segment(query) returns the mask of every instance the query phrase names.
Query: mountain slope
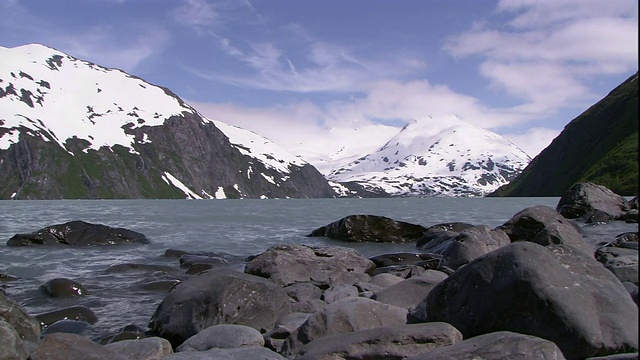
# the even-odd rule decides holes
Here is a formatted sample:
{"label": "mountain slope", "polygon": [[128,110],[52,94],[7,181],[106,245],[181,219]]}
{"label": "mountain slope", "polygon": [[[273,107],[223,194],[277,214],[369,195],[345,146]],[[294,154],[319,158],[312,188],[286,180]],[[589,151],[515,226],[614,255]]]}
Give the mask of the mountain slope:
{"label": "mountain slope", "polygon": [[343,182],[354,182],[374,192],[383,192],[395,196],[481,196],[494,190],[514,178],[526,165],[530,159],[523,151],[499,135],[464,122],[452,116],[435,119],[431,118],[411,121],[394,137],[376,151],[331,172],[327,177],[332,181]]}
{"label": "mountain slope", "polygon": [[0,47],[0,55],[3,65],[0,69],[0,193],[0,199],[93,198],[242,198],[331,197],[334,193],[322,175],[311,165],[289,154],[269,141],[253,133],[204,118],[169,90],[151,84],[118,70],[104,68],[41,45],[28,45],[10,49]]}
{"label": "mountain slope", "polygon": [[634,195],[638,193],[638,74],[636,73],[612,91],[604,98],[569,123],[555,140],[534,159],[518,178],[508,185],[497,190],[492,196],[560,196],[576,182],[589,181],[605,186],[616,193],[626,195]]}

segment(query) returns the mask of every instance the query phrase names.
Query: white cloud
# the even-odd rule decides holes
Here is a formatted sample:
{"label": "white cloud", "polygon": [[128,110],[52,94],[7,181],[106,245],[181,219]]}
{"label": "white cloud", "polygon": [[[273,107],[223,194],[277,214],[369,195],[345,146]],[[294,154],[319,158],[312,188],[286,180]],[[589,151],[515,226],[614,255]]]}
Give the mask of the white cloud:
{"label": "white cloud", "polygon": [[505,134],[501,135],[519,147],[532,158],[536,156],[551,143],[553,139],[559,135],[560,131],[555,129],[537,127],[533,128],[529,128],[527,132],[518,134]]}
{"label": "white cloud", "polygon": [[221,16],[212,4],[205,0],[183,0],[181,5],[176,8],[173,12],[173,16],[176,21],[184,25],[198,27],[209,27],[215,24],[219,21]]}

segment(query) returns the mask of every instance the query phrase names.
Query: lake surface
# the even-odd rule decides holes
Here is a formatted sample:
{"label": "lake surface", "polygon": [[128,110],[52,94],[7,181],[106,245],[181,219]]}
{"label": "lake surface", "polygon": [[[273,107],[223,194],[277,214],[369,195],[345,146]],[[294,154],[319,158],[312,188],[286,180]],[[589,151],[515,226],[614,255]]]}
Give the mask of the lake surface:
{"label": "lake surface", "polygon": [[[298,243],[319,246],[350,246],[367,256],[402,251],[415,251],[415,244],[353,244],[322,238],[310,238],[305,236],[313,230],[348,215],[359,214],[379,215],[425,226],[446,222],[459,221],[493,227],[501,225],[519,211],[532,205],[545,205],[555,208],[559,198],[394,198],[390,199],[291,199],[269,200],[118,200],[0,201],[0,272],[19,277],[17,281],[0,283],[1,287],[33,315],[73,305],[83,305],[93,310],[100,320],[84,334],[97,339],[131,323],[145,328],[150,317],[166,293],[143,290],[142,285],[151,281],[181,278],[177,259],[162,256],[167,249],[219,252],[242,270],[242,259],[259,253],[274,245],[285,243]],[[79,220],[126,228],[143,233],[151,240],[152,244],[120,247],[61,248],[57,247],[6,247],[6,241],[17,233],[28,233],[46,226],[72,221]],[[77,299],[50,299],[37,290],[39,285],[58,276],[77,280],[88,289],[90,295]],[[606,225],[581,225],[586,241],[592,244],[613,240],[617,234],[629,231],[638,231],[638,225],[614,222]],[[125,263],[173,265],[178,275],[159,272],[107,273],[108,266]]]}

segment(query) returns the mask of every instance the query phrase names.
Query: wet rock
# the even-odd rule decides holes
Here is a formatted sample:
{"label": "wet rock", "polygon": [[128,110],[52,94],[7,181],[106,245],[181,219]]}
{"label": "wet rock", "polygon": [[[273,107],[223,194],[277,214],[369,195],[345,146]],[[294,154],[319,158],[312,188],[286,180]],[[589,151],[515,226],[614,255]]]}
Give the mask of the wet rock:
{"label": "wet rock", "polygon": [[498,228],[507,234],[512,242],[525,241],[536,243],[545,246],[553,244],[564,244],[573,246],[588,254],[592,254],[594,250],[591,245],[587,244],[580,233],[576,224],[548,206],[539,205],[523,209]]}
{"label": "wet rock", "polygon": [[132,324],[126,326],[121,329],[115,334],[103,337],[99,341],[100,344],[104,345],[127,340],[138,340],[147,338],[146,330],[136,325]]}
{"label": "wet rock", "polygon": [[[581,182],[575,184],[562,196],[557,205],[556,209],[560,214],[569,219],[582,218],[580,217],[588,218],[594,215],[599,218],[607,217],[611,219],[616,219],[623,215],[630,210],[628,202],[621,196],[614,193],[606,187],[588,182]],[[596,211],[599,214],[595,215]]]}
{"label": "wet rock", "polygon": [[224,271],[211,271],[196,275],[180,283],[167,295],[158,307],[150,320],[149,327],[158,335],[169,340],[175,348],[187,339],[210,326],[221,324],[236,324],[249,326],[258,330],[272,328],[280,317],[291,312],[291,307],[289,298],[282,288],[274,283],[263,278],[243,273],[226,270]]}
{"label": "wet rock", "polygon": [[82,334],[90,325],[88,322],[84,321],[63,319],[56,322],[48,326],[42,331],[42,335],[61,332],[66,333]]}
{"label": "wet rock", "polygon": [[[389,274],[394,275],[400,277],[404,279],[420,275],[428,269],[433,269],[430,267],[426,268],[419,265],[392,265],[388,266],[375,268],[371,273],[371,276],[376,276],[382,274]],[[435,269],[441,269],[441,266],[436,266]]]}
{"label": "wet rock", "polygon": [[156,272],[166,274],[175,274],[181,272],[176,268],[171,266],[165,265],[153,264],[131,263],[123,263],[109,266],[105,271],[107,273],[124,273],[147,272]]}
{"label": "wet rock", "polygon": [[407,360],[437,359],[442,360],[473,360],[477,359],[492,360],[565,360],[563,354],[555,343],[534,336],[505,331],[501,331],[478,336],[459,342],[450,346],[440,347],[423,353],[414,357],[408,357]]}
{"label": "wet rock", "polygon": [[76,281],[71,279],[63,278],[56,278],[46,281],[44,284],[40,285],[39,289],[49,296],[55,298],[67,298],[87,295],[88,293],[87,289],[83,285]]}
{"label": "wet rock", "polygon": [[436,322],[425,324],[402,325],[362,330],[319,338],[303,346],[301,350],[295,358],[297,360],[364,359],[403,359],[409,356],[423,353],[432,349],[451,345],[462,341],[462,334],[450,324]]}
{"label": "wet rock", "polygon": [[499,249],[475,260],[451,275],[432,290],[427,297],[424,313],[411,312],[416,319],[448,322],[460,330],[466,338],[498,331],[509,331],[529,334],[553,341],[559,346],[567,359],[577,359],[595,355],[613,354],[638,349],[638,308],[617,278],[591,257],[568,245],[556,245],[545,247],[529,242],[517,242]]}
{"label": "wet rock", "polygon": [[[373,261],[376,267],[381,267],[397,265],[414,265],[420,263],[424,261],[429,260],[436,258],[433,254],[429,253],[415,253],[403,252],[401,253],[395,253],[383,254],[371,257],[370,260]],[[438,260],[441,258],[437,256]]]}
{"label": "wet rock", "polygon": [[461,232],[466,229],[474,227],[474,225],[468,223],[460,222],[453,222],[449,223],[444,223],[438,224],[428,227],[422,237],[416,241],[416,247],[419,249],[434,240],[438,240],[442,238],[449,238],[457,236]]}
{"label": "wet rock", "polygon": [[407,310],[366,298],[359,297],[342,299],[332,304],[327,305],[324,309],[313,314],[295,331],[288,337],[283,345],[282,352],[286,357],[298,352],[303,345],[321,337],[355,331],[388,326],[402,325],[406,324]]}
{"label": "wet rock", "polygon": [[212,267],[221,265],[225,265],[229,263],[226,259],[219,257],[213,256],[209,256],[190,254],[185,254],[179,258],[180,267],[187,268],[195,264],[208,264]]}
{"label": "wet rock", "polygon": [[422,226],[401,221],[397,221],[386,217],[373,215],[350,215],[327,225],[314,230],[307,236],[314,237],[326,237],[339,240],[353,242],[396,242],[415,241],[421,237],[426,229]]}
{"label": "wet rock", "polygon": [[264,347],[264,340],[262,334],[255,329],[247,326],[228,324],[221,324],[209,327],[199,332],[186,340],[186,341],[176,348],[176,352],[191,351],[206,351],[212,348],[233,348],[253,346]]}
{"label": "wet rock", "polygon": [[10,274],[0,273],[0,282],[9,282],[18,280],[19,278]]}
{"label": "wet rock", "polygon": [[56,322],[62,320],[70,320],[83,321],[94,325],[98,319],[94,312],[90,309],[84,306],[72,306],[36,315],[35,316],[36,320],[38,321],[43,329]]}
{"label": "wet rock", "polygon": [[170,343],[165,339],[157,337],[151,337],[138,340],[125,340],[112,343],[105,346],[106,349],[121,355],[130,360],[157,360],[162,359],[166,356],[173,354],[173,350]]}
{"label": "wet rock", "polygon": [[141,289],[154,292],[168,292],[175,286],[180,283],[180,280],[175,279],[173,280],[161,280],[146,282],[141,285]]}
{"label": "wet rock", "polygon": [[373,262],[360,254],[356,250],[344,247],[336,247],[314,248],[303,245],[280,245],[272,247],[254,258],[248,262],[245,269],[246,273],[255,275],[270,279],[278,284],[285,285],[301,282],[312,282],[329,285],[348,283],[352,284],[362,279],[367,272],[376,268]]}
{"label": "wet rock", "polygon": [[81,221],[72,221],[67,223],[49,226],[28,234],[17,234],[10,239],[7,243],[8,246],[56,245],[73,246],[106,246],[128,244],[134,243],[141,244],[146,244],[150,242],[143,234],[123,228],[115,228],[100,224],[94,224]]}
{"label": "wet rock", "polygon": [[[491,229],[485,225],[467,227],[456,235],[450,237],[443,234],[422,246],[419,250],[442,255],[441,266],[445,266],[454,270],[476,258],[511,243],[510,239],[505,232],[500,229]],[[446,234],[453,234],[453,232],[447,231]]]}
{"label": "wet rock", "polygon": [[67,333],[56,333],[47,335],[35,350],[31,354],[29,360],[65,360],[72,359],[95,360],[123,360],[127,359],[124,355],[120,354],[94,342],[80,335]]}
{"label": "wet rock", "polygon": [[599,247],[595,253],[595,258],[616,276],[621,282],[630,282],[638,285],[639,254],[638,249],[632,249],[617,247]]}
{"label": "wet rock", "polygon": [[433,288],[442,281],[447,278],[446,274],[439,271],[431,270],[427,270],[424,274],[404,280],[375,293],[371,299],[409,310],[411,310],[418,306]]}
{"label": "wet rock", "polygon": [[0,290],[0,337],[1,341],[0,348],[0,359],[26,359],[30,351],[35,348],[39,338],[40,332],[40,328],[38,322],[31,316],[17,303]]}

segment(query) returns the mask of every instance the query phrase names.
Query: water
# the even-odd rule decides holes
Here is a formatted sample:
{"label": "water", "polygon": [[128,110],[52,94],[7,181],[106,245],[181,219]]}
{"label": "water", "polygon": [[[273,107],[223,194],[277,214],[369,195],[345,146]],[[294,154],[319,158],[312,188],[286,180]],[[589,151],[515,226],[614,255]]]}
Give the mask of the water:
{"label": "water", "polygon": [[[328,239],[305,237],[314,229],[351,214],[373,214],[427,226],[445,222],[459,221],[494,227],[502,224],[520,210],[533,205],[555,206],[559,198],[395,198],[391,199],[315,199],[198,201],[194,200],[8,201],[0,201],[0,272],[19,277],[18,281],[0,283],[6,292],[19,301],[33,315],[73,305],[85,305],[97,314],[99,321],[85,334],[97,339],[129,324],[145,327],[153,312],[166,293],[142,290],[141,285],[149,281],[185,278],[178,267],[177,259],[162,256],[167,248],[224,253],[241,270],[241,259],[261,252],[276,244],[299,243],[320,246],[336,245],[353,247],[366,256],[401,251],[415,251],[414,244],[351,244]],[[126,228],[143,233],[151,240],[152,244],[108,248],[8,247],[3,245],[13,234],[36,231],[44,226],[79,220]],[[88,288],[89,296],[73,299],[49,299],[36,289],[45,281],[57,277],[72,278]],[[637,224],[614,223],[597,226],[582,225],[586,240],[592,244],[611,240],[619,233],[638,230]],[[162,272],[110,273],[104,272],[109,266],[123,263],[167,264],[176,268],[175,275]]]}

